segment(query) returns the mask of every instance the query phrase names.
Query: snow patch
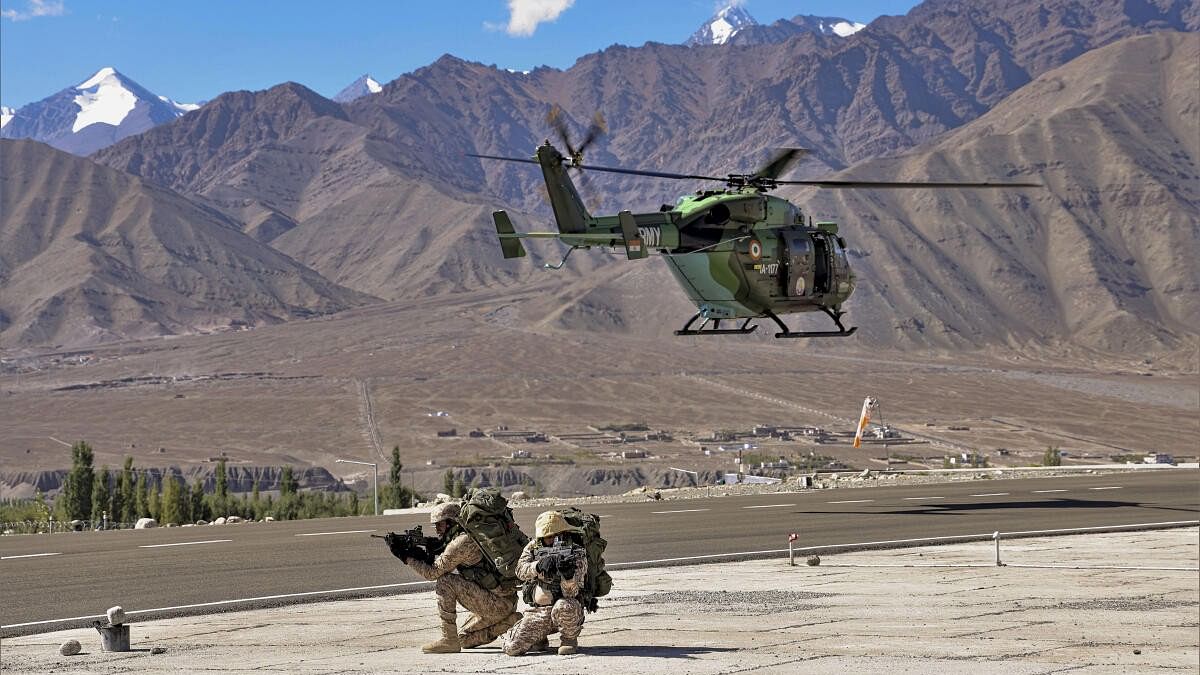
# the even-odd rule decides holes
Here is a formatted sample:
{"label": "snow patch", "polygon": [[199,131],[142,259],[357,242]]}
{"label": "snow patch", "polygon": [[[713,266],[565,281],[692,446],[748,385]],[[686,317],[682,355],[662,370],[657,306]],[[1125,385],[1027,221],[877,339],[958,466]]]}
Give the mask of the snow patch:
{"label": "snow patch", "polygon": [[847,37],[861,30],[866,27],[866,24],[855,22],[847,22],[838,22],[831,27],[832,32],[841,37]]}
{"label": "snow patch", "polygon": [[93,124],[102,123],[118,126],[135,107],[138,100],[134,94],[124,87],[114,69],[108,67],[100,70],[94,76],[77,87],[80,93],[73,101],[81,108],[72,127],[73,134]]}
{"label": "snow patch", "polygon": [[712,37],[712,44],[723,44],[728,41],[736,31],[732,25],[725,20],[724,16],[721,16],[714,21],[709,26]]}
{"label": "snow patch", "polygon": [[378,93],[382,91],[382,87],[379,83],[374,80],[369,76],[367,76],[365,82],[368,89],[371,93]]}
{"label": "snow patch", "polygon": [[0,106],[0,128],[3,128],[15,116],[15,110],[11,108],[3,106]]}

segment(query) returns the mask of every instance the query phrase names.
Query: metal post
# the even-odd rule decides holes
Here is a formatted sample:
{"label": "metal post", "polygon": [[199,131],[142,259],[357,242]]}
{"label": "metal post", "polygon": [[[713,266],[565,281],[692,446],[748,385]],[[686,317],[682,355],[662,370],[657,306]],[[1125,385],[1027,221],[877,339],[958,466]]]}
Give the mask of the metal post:
{"label": "metal post", "polygon": [[798,538],[798,533],[794,532],[789,535],[788,541],[789,559],[789,563],[791,566],[795,566],[794,551],[794,543]]}
{"label": "metal post", "polygon": [[372,466],[374,471],[374,512],[377,517],[379,514],[378,476],[378,463],[357,461],[355,460],[335,459],[335,463],[348,463],[368,466]]}
{"label": "metal post", "polygon": [[995,542],[995,562],[996,566],[1004,566],[1001,561],[1000,552],[1000,534],[998,530],[993,533],[993,538]]}

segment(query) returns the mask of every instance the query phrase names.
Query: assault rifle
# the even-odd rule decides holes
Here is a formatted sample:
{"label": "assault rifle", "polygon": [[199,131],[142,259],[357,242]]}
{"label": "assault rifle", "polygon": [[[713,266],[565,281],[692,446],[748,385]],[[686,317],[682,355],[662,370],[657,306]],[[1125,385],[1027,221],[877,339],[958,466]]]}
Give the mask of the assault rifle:
{"label": "assault rifle", "polygon": [[444,547],[439,537],[430,537],[423,534],[421,524],[413,528],[400,533],[390,532],[385,535],[369,535],[373,538],[381,538],[395,556],[409,558],[414,557],[431,564],[434,557],[440,554]]}
{"label": "assault rifle", "polygon": [[[535,561],[539,563],[549,557],[553,556],[558,559],[555,570],[560,578],[569,578],[573,576],[578,561],[586,556],[585,549],[576,545],[568,544],[561,544],[552,546],[541,546],[533,550]],[[570,574],[563,574],[564,567],[568,570]]]}

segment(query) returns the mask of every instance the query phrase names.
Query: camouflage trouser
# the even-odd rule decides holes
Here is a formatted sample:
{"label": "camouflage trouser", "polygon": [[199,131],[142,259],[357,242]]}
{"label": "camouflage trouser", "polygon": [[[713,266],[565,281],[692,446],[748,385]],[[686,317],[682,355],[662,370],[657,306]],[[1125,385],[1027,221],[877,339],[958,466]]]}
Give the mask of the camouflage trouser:
{"label": "camouflage trouser", "polygon": [[551,606],[532,607],[526,610],[523,617],[504,637],[503,650],[507,655],[516,656],[524,654],[549,635],[557,631],[563,639],[573,640],[578,638],[584,621],[584,610],[580,602],[573,598],[561,598]]}
{"label": "camouflage trouser", "polygon": [[439,614],[442,620],[454,622],[456,619],[457,605],[461,605],[471,612],[464,627],[468,630],[479,630],[492,625],[508,617],[515,612],[517,599],[515,590],[505,595],[497,595],[468,580],[457,574],[446,574],[435,581],[435,594],[437,598]]}

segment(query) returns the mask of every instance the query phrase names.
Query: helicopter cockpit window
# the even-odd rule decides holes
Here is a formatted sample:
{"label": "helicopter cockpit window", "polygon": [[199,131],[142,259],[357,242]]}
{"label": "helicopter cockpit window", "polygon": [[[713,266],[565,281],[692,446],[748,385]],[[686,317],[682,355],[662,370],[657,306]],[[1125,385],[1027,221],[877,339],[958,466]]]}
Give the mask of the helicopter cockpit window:
{"label": "helicopter cockpit window", "polygon": [[723,224],[729,220],[731,215],[730,210],[725,204],[717,204],[708,211],[704,218],[705,224],[718,225]]}

